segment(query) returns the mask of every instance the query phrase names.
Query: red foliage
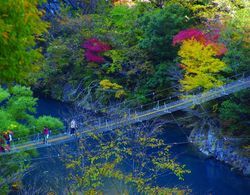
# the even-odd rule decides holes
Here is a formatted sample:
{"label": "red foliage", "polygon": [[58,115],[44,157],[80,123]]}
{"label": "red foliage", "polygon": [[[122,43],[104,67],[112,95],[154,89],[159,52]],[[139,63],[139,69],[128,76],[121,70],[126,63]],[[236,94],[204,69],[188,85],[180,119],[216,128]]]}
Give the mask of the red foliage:
{"label": "red foliage", "polygon": [[217,29],[209,33],[205,34],[201,31],[197,29],[191,28],[192,29],[187,29],[179,32],[178,34],[174,36],[173,41],[173,45],[175,45],[179,43],[181,43],[186,40],[192,39],[196,40],[205,45],[211,45],[214,50],[215,51],[217,56],[220,56],[226,53],[227,51],[227,49],[225,45],[221,43],[217,43],[220,36],[220,31]]}
{"label": "red foliage", "polygon": [[96,39],[97,38],[92,38],[87,40],[83,43],[82,47],[83,46],[86,49],[92,52],[100,53],[103,52],[107,51],[111,49],[109,45]]}
{"label": "red foliage", "polygon": [[181,43],[185,40],[192,39],[194,39],[200,42],[205,43],[203,42],[207,39],[206,38],[205,34],[201,31],[200,30],[191,28],[192,29],[187,29],[179,32],[178,34],[174,36],[173,41],[173,45],[175,45],[179,43]]}
{"label": "red foliage", "polygon": [[106,60],[101,56],[99,56],[99,55],[95,53],[90,51],[86,51],[85,54],[86,59],[91,62],[102,63]]}
{"label": "red foliage", "polygon": [[103,63],[105,60],[101,55],[100,57],[100,53],[110,50],[112,48],[109,45],[103,42],[102,42],[95,38],[91,38],[91,39],[86,40],[81,46],[86,49],[85,56],[88,61],[99,63]]}

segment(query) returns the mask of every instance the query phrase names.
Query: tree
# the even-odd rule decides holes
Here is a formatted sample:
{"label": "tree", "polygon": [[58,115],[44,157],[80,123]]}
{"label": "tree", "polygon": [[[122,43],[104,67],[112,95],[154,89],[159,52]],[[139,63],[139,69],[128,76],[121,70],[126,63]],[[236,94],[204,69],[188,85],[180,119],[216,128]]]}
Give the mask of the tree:
{"label": "tree", "polygon": [[18,1],[6,0],[0,2],[0,83],[7,83],[11,84],[12,82],[21,83],[28,83],[34,81],[35,78],[33,74],[39,71],[41,67],[41,62],[42,58],[41,49],[36,46],[36,41],[42,40],[42,35],[47,29],[49,25],[41,19],[43,12],[38,10],[37,8],[39,0],[26,0]]}
{"label": "tree", "polygon": [[[46,116],[42,116],[37,119],[34,116],[36,112],[37,98],[32,97],[33,94],[29,87],[15,86],[8,89],[0,88],[0,140],[3,140],[2,136],[5,131],[10,130],[14,132],[14,138],[19,138],[21,143],[22,142],[29,140],[28,136],[37,132],[41,132],[44,125],[48,125],[53,130],[59,129],[63,127],[63,123],[59,120],[55,118]],[[24,173],[29,172],[29,165],[23,160],[29,160],[31,155],[34,154],[30,151],[9,155],[2,157],[0,157],[1,168],[0,171],[0,193],[7,193],[8,189],[8,185],[15,181],[20,181]],[[13,143],[18,144],[17,139]],[[1,143],[2,146],[5,146],[4,143]]]}
{"label": "tree", "polygon": [[[36,123],[40,124],[42,120],[45,121],[44,117],[40,117],[37,119],[33,116],[36,112],[37,99],[32,96],[33,94],[30,88],[21,86],[14,86],[13,88],[7,89],[0,88],[1,105],[0,106],[0,122],[1,132],[5,131],[9,129],[14,125],[14,129],[12,129],[14,132],[16,137],[21,137],[25,135],[36,132],[32,132]],[[63,127],[63,124],[57,119],[51,117],[46,119],[47,123],[51,124],[50,127],[58,129]],[[39,124],[39,128],[37,128],[37,131],[40,132],[42,127]]]}
{"label": "tree", "polygon": [[143,33],[140,40],[139,44],[141,48],[142,48],[148,52],[150,57],[157,62],[161,61],[160,62],[168,60],[173,60],[176,55],[176,49],[172,47],[172,39],[174,35],[178,33],[182,29],[187,28],[194,21],[186,18],[191,15],[190,10],[186,8],[179,4],[172,4],[166,5],[163,9],[155,9],[151,11],[145,13],[143,17],[139,20]]}
{"label": "tree", "polygon": [[150,121],[140,125],[113,131],[107,134],[99,133],[91,133],[85,138],[79,140],[78,146],[73,155],[62,150],[62,152],[65,156],[62,160],[64,161],[65,165],[69,172],[68,183],[72,184],[68,187],[69,193],[80,192],[88,194],[94,193],[100,193],[107,188],[114,188],[114,186],[107,186],[107,182],[115,185],[119,185],[119,193],[128,193],[135,194],[139,193],[146,194],[154,194],[183,193],[185,192],[179,189],[155,186],[154,182],[157,177],[163,173],[172,173],[180,179],[183,179],[184,174],[191,172],[185,169],[185,166],[178,163],[170,157],[170,146],[164,143],[163,139],[157,138],[160,134],[162,122]]}
{"label": "tree", "polygon": [[241,92],[234,94],[234,96],[228,100],[223,101],[219,107],[219,117],[223,128],[225,133],[236,135],[249,135],[250,133],[249,122],[250,110],[249,103],[248,99],[249,99],[250,92],[249,90],[245,90]]}
{"label": "tree", "polygon": [[227,67],[225,63],[216,57],[225,54],[226,50],[225,46],[216,42],[219,36],[218,34],[214,35],[210,39],[209,34],[205,34],[197,29],[188,29],[179,32],[173,39],[173,44],[182,43],[178,54],[181,58],[179,66],[184,70],[184,78],[180,82],[182,86],[182,91],[189,91],[197,88],[202,87],[206,90],[216,87],[221,86],[223,83],[219,78],[218,72],[222,71]]}
{"label": "tree", "polygon": [[85,41],[82,45],[82,47],[86,49],[85,54],[86,59],[91,62],[99,63],[103,63],[105,60],[100,54],[111,49],[110,46],[98,40],[98,39],[93,38]]}

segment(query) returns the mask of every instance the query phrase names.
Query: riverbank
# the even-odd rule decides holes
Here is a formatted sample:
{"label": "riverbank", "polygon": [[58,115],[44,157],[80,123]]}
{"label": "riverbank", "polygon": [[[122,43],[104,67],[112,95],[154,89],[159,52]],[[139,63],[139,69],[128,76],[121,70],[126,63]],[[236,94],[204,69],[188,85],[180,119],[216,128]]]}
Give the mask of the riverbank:
{"label": "riverbank", "polygon": [[206,130],[200,129],[193,129],[190,134],[189,139],[189,141],[193,143],[198,147],[201,152],[208,156],[211,156],[218,160],[226,163],[232,166],[232,169],[237,169],[242,172],[244,176],[250,176],[250,161],[249,157],[244,149],[241,148],[241,141],[238,139],[221,136],[220,131],[220,129],[210,129]]}

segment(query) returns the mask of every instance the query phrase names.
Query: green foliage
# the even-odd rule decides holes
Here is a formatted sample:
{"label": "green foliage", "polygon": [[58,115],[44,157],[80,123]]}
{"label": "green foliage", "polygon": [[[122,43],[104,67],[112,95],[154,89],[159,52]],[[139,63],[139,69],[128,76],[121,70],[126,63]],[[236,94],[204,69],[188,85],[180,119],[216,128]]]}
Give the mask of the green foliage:
{"label": "green foliage", "polygon": [[51,130],[53,131],[53,133],[57,132],[63,128],[64,126],[62,122],[58,119],[50,116],[42,116],[40,117],[36,120],[35,125],[37,129],[42,129],[46,126],[47,127]]}
{"label": "green foliage", "polygon": [[[85,67],[87,63],[84,60],[84,52],[81,47],[82,39],[82,32],[83,26],[87,23],[86,16],[79,16],[79,18],[69,18],[62,16],[62,20],[56,20],[52,21],[51,34],[51,38],[48,34],[47,41],[48,39],[48,46],[46,49],[46,63],[40,76],[40,77],[44,78],[35,84],[36,88],[43,88],[43,92],[47,95],[51,95],[55,99],[60,99],[62,95],[62,90],[64,85],[70,83],[75,83],[80,80],[84,77],[87,78],[89,77],[88,72]],[[89,80],[93,80],[93,73],[92,71]]]}
{"label": "green foliage", "polygon": [[249,98],[250,92],[249,90],[245,90],[240,93],[235,94],[230,100],[226,100],[222,102],[219,108],[219,116],[220,118],[225,132],[231,134],[235,135],[239,135],[243,134],[247,135],[250,133],[250,129],[248,124],[249,120],[250,112]]}
{"label": "green foliage", "polygon": [[236,104],[237,103],[230,101],[232,100],[228,100],[224,101],[221,105],[220,110],[221,115],[219,116],[224,120],[239,120],[241,117],[241,113],[244,114],[244,113],[246,114],[247,113],[247,109],[242,105]]}
{"label": "green foliage", "polygon": [[170,80],[168,72],[170,67],[173,65],[169,63],[160,63],[162,64],[158,64],[155,69],[156,69],[154,74],[149,79],[147,83],[147,86],[152,89],[157,89],[155,88],[163,89],[167,89],[165,88],[170,87]]}
{"label": "green foliage", "polygon": [[117,5],[119,6],[114,6],[112,10],[111,8],[109,15],[110,14],[111,19],[110,19],[112,23],[111,24],[112,27],[116,29],[117,29],[117,31],[124,34],[128,33],[131,29],[131,24],[133,27],[134,23],[138,17],[139,13],[139,9],[138,11],[137,7],[129,7],[125,5]]}
{"label": "green foliage", "polygon": [[6,0],[0,2],[0,83],[11,83],[14,81],[18,83],[25,83],[29,82],[34,81],[34,77],[33,73],[37,72],[40,68],[42,56],[40,48],[35,48],[36,40],[42,40],[41,34],[45,32],[48,27],[48,23],[41,20],[42,11],[37,10],[38,0],[26,0],[18,1]]}
{"label": "green foliage", "polygon": [[0,88],[0,103],[5,100],[10,96],[10,94],[2,88]]}
{"label": "green foliage", "polygon": [[162,9],[156,9],[152,11],[148,12],[140,19],[140,23],[143,33],[142,37],[140,40],[139,45],[149,53],[150,57],[158,62],[169,60],[173,60],[176,55],[177,50],[172,46],[172,37],[176,34],[181,30],[190,26],[193,21],[186,18],[191,15],[190,10],[178,4],[169,4]]}
{"label": "green foliage", "polygon": [[[228,76],[232,76],[235,74],[241,74],[249,71],[250,65],[250,58],[248,57],[250,52],[249,41],[249,37],[250,33],[249,28],[249,23],[250,13],[249,2],[240,0],[236,1],[223,1],[217,0],[219,7],[223,12],[223,24],[218,26],[221,30],[221,40],[227,44],[228,51],[223,58],[223,61],[227,63],[231,70],[227,74]],[[246,90],[236,94],[229,100],[223,101],[219,107],[219,115],[222,125],[224,132],[229,134],[238,135],[249,135],[250,131],[248,123],[250,110],[249,109],[249,90]]]}
{"label": "green foliage", "polygon": [[106,53],[104,54],[112,59],[112,63],[110,63],[108,67],[105,69],[107,69],[106,71],[109,75],[109,73],[113,73],[122,71],[122,63],[126,61],[126,57],[124,51],[120,50],[109,50],[108,52],[104,52]]}
{"label": "green foliage", "polygon": [[28,124],[32,123],[33,119],[34,119],[32,115],[30,114],[35,112],[35,107],[37,99],[32,97],[32,92],[29,88],[25,87],[18,86],[14,86],[14,87],[8,90],[6,89],[0,88],[0,96],[6,95],[7,94],[8,99],[7,99],[1,104],[0,111],[0,122],[1,132],[7,130],[11,128],[11,124],[15,126],[15,128],[11,130],[14,130],[17,137],[18,136],[28,134],[29,130],[28,129]]}
{"label": "green foliage", "polygon": [[33,94],[30,88],[19,86],[13,86],[15,87],[11,88],[10,92],[12,96],[9,99],[7,105],[6,103],[6,108],[13,118],[18,121],[23,120],[25,120],[31,122],[33,118],[31,114],[30,116],[31,113],[35,113],[36,111],[35,107],[37,102],[37,99],[32,97]]}
{"label": "green foliage", "polygon": [[[0,132],[1,138],[4,131],[11,130],[14,134],[14,138],[21,138],[21,141],[25,141],[27,135],[34,134],[36,129],[40,133],[45,125],[46,125],[53,130],[58,129],[63,127],[63,123],[59,120],[55,118],[48,116],[43,116],[36,119],[34,116],[36,112],[37,98],[34,98],[31,89],[27,87],[17,85],[13,87],[8,89],[0,87],[0,101],[1,99],[0,108]],[[10,183],[21,179],[25,171],[29,168],[29,164],[27,162],[31,155],[33,155],[32,152],[22,152],[12,155],[7,155],[3,157],[0,157],[0,162],[1,166],[0,173],[0,193],[4,194],[9,191],[8,186]],[[14,144],[17,144],[16,140]],[[6,145],[0,144],[4,146]]]}
{"label": "green foliage", "polygon": [[250,31],[249,27],[250,19],[250,8],[248,7],[244,7],[246,8],[239,9],[235,11],[234,15],[227,20],[226,20],[224,29],[222,32],[222,39],[227,42],[228,51],[223,59],[226,63],[228,63],[234,72],[238,72],[238,73],[246,71],[248,71],[250,67],[250,58],[248,57],[250,52],[250,46],[249,48],[250,39],[249,41]]}
{"label": "green foliage", "polygon": [[36,112],[37,98],[34,98],[32,91],[27,87],[17,85],[9,89],[0,88],[0,97],[5,97],[5,99],[2,103],[0,107],[0,128],[1,126],[0,132],[7,131],[5,130],[11,129],[14,133],[16,137],[24,136],[30,133],[34,133],[33,130],[35,126],[39,133],[41,132],[45,124],[52,129],[59,129],[63,127],[62,122],[55,118],[48,116],[42,116],[37,119],[33,116]]}

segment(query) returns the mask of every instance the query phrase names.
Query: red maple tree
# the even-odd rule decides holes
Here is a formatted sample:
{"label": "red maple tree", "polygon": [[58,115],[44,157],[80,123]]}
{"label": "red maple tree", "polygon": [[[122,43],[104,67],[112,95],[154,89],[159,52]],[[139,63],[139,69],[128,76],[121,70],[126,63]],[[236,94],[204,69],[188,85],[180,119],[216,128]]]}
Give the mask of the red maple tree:
{"label": "red maple tree", "polygon": [[95,38],[91,38],[91,39],[86,40],[81,46],[86,49],[85,56],[88,61],[93,62],[99,63],[103,63],[105,60],[103,56],[101,56],[101,52],[102,53],[111,49],[111,47],[107,44]]}

